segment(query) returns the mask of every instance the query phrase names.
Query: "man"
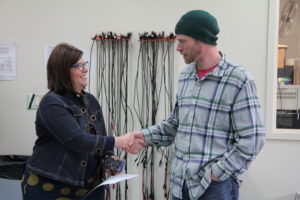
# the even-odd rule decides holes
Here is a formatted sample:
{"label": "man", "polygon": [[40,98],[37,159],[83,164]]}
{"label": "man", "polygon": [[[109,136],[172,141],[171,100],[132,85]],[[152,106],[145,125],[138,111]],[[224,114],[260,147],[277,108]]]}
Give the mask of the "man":
{"label": "man", "polygon": [[[184,199],[201,200],[237,200],[239,193],[239,176],[245,171],[261,149],[264,143],[265,133],[261,111],[261,107],[257,97],[255,84],[251,76],[240,66],[235,65],[227,61],[225,55],[217,50],[216,43],[219,30],[217,20],[208,12],[201,10],[192,10],[183,15],[176,25],[175,31],[178,42],[177,50],[181,53],[187,65],[180,74],[175,106],[171,116],[167,119],[147,129],[133,133],[144,136],[147,145],[166,146],[175,143],[175,156],[172,166],[170,185],[174,200]],[[129,151],[138,151],[138,146],[125,149]]]}

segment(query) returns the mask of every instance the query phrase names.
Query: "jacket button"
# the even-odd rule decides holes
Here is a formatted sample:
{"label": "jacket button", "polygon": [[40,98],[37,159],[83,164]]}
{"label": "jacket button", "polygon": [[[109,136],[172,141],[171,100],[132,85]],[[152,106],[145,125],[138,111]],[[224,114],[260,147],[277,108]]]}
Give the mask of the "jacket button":
{"label": "jacket button", "polygon": [[81,110],[82,113],[85,113],[86,112],[86,108],[82,107]]}
{"label": "jacket button", "polygon": [[86,166],[86,161],[84,160],[81,161],[81,166],[84,167]]}
{"label": "jacket button", "polygon": [[92,121],[96,121],[96,116],[95,115],[91,115],[91,119]]}
{"label": "jacket button", "polygon": [[97,153],[101,153],[101,149],[99,148],[97,148],[96,151]]}

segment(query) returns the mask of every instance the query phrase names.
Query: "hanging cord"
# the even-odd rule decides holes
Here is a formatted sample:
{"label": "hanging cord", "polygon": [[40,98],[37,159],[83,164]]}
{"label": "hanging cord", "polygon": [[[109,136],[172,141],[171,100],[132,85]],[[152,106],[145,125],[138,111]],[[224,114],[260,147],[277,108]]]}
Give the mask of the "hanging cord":
{"label": "hanging cord", "polygon": [[[93,38],[93,42],[91,50],[91,56],[95,41],[96,41],[96,81],[96,96],[102,105],[105,116],[105,123],[108,131],[108,135],[113,136],[119,136],[125,134],[127,131],[128,115],[130,115],[133,120],[133,115],[128,105],[128,50],[129,52],[128,43],[131,38],[132,33],[127,33],[127,35],[118,35],[112,32],[100,33]],[[127,194],[128,186],[126,181],[125,186],[125,195],[123,196],[121,192],[121,184],[112,187],[115,191],[115,199],[120,200],[124,197],[127,200]],[[126,173],[127,171],[127,152],[124,156],[118,148],[115,154],[126,161]],[[106,200],[111,198],[110,190],[108,186]]]}
{"label": "hanging cord", "polygon": [[[90,92],[90,84],[91,80],[90,82],[91,74],[91,67],[89,71],[88,87],[88,92]],[[95,41],[94,39],[91,46],[91,50],[90,51],[92,52],[94,46],[95,42]],[[92,53],[90,55],[90,66],[92,66],[92,62],[91,64],[92,60]]]}
{"label": "hanging cord", "polygon": [[[134,91],[134,109],[141,127],[144,128],[156,123],[157,114],[162,91],[164,94],[165,112],[165,116],[169,115],[172,108],[173,94],[174,62],[170,60],[173,58],[174,46],[175,36],[172,34],[166,37],[163,32],[161,33],[157,33],[152,31],[149,35],[147,32],[140,34],[140,45],[138,57],[137,70],[135,78]],[[151,147],[143,149],[138,155],[135,161],[138,167],[141,163],[143,167],[142,184],[143,200],[154,200],[155,196],[154,189],[155,182],[154,177],[154,172],[155,148]],[[169,195],[168,194],[167,183],[168,155],[161,156],[166,159],[164,188],[165,192],[165,198],[167,199]],[[167,148],[162,150],[163,154],[165,154],[169,152]]]}
{"label": "hanging cord", "polygon": [[[165,116],[166,116],[171,113],[171,112],[173,108],[173,100],[174,92],[173,88],[174,82],[173,76],[174,78],[174,41],[175,37],[171,34],[171,40],[166,40],[162,41],[162,50],[164,53],[162,61],[162,65],[165,66],[160,70],[162,70],[161,74],[162,74],[164,88],[165,90],[165,98],[164,96],[165,104]],[[170,153],[169,148],[171,147],[165,147],[161,149],[161,158],[159,162],[159,166],[162,166],[163,160],[165,160],[164,183],[163,187],[164,193],[164,197],[165,199],[169,199],[168,179],[167,180],[168,175],[169,163],[169,155]]]}
{"label": "hanging cord", "polygon": [[[160,33],[151,32],[151,34],[145,33],[140,36],[140,46],[138,58],[138,66],[134,84],[134,111],[138,118],[139,124],[143,128],[155,123],[159,106],[159,99],[164,95],[165,117],[169,114],[172,109],[173,97],[174,57],[174,44],[175,36],[171,34],[165,37],[164,32]],[[117,36],[117,34],[110,32],[95,35],[91,50],[96,40],[96,63],[97,67],[96,71],[96,91],[98,100],[104,105],[104,110],[106,114],[106,125],[109,135],[120,135],[127,132],[128,124],[128,114],[130,114],[133,123],[133,113],[128,105],[128,54],[129,50],[128,45],[131,36],[131,32],[124,36]],[[154,162],[155,148],[149,147],[142,150],[138,155],[135,161],[137,165],[143,164],[143,174],[142,178],[143,200],[154,200]],[[165,192],[165,198],[169,198],[169,191],[167,187],[168,156],[169,152],[168,148],[162,148],[162,158],[160,162],[165,158],[165,175],[163,188]],[[123,197],[121,193],[121,186],[117,184],[116,191],[116,199],[119,200]],[[127,160],[127,153],[121,151],[117,151],[117,155]],[[128,186],[126,180],[125,185],[125,200],[127,200],[127,194]],[[110,192],[108,187],[107,199],[111,198]],[[127,173],[127,161],[125,168]],[[132,122],[132,130],[134,125]]]}

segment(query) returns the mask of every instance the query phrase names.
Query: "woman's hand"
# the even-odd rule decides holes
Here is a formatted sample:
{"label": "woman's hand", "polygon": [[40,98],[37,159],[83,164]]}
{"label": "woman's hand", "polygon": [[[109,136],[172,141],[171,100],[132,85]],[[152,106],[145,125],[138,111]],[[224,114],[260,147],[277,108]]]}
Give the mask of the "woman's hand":
{"label": "woman's hand", "polygon": [[143,148],[146,144],[145,138],[144,137],[141,131],[137,131],[133,132],[130,132],[125,135],[121,136],[115,137],[115,147],[117,148],[121,148],[126,151],[130,153],[135,154],[139,152],[141,148]]}
{"label": "woman's hand", "polygon": [[[119,174],[121,174],[121,171],[117,171],[108,169],[105,169],[105,172],[108,177],[113,176]],[[121,159],[117,156],[111,156],[112,159],[116,160],[120,160]]]}

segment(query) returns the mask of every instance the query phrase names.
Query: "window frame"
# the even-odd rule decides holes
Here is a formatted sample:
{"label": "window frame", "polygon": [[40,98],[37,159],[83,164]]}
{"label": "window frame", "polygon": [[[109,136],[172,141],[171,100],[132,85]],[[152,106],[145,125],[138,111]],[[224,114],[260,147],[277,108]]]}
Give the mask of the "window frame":
{"label": "window frame", "polygon": [[300,129],[280,129],[276,128],[276,124],[277,96],[277,78],[278,46],[278,42],[279,38],[278,37],[280,9],[280,0],[269,0],[269,4],[268,34],[268,42],[267,46],[268,50],[267,55],[267,64],[266,85],[267,89],[266,94],[266,117],[265,121],[266,127],[266,135],[267,139],[293,140],[300,140]]}

